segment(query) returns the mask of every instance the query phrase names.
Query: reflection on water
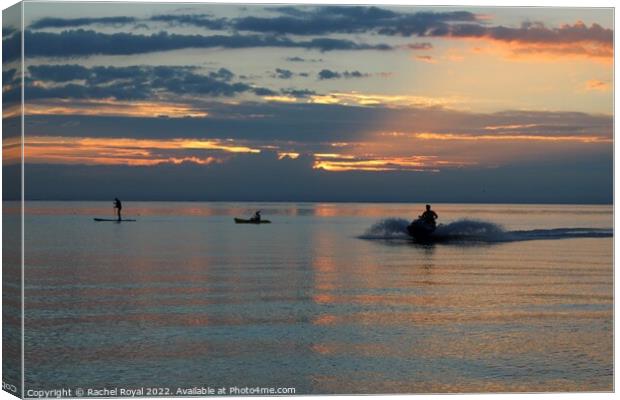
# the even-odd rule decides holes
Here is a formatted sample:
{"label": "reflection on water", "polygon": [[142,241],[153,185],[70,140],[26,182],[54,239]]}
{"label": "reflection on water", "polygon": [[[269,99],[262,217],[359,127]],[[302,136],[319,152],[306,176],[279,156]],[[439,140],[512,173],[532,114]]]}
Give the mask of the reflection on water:
{"label": "reflection on water", "polygon": [[[392,204],[350,204],[126,203],[127,215],[139,216],[136,224],[95,223],[90,219],[112,211],[109,203],[29,203],[26,208],[26,385],[32,388],[71,386],[252,386],[297,387],[297,393],[394,393],[517,391],[612,390],[612,237],[520,241],[481,246],[405,245],[358,239],[377,220],[390,217],[409,218],[418,214],[420,205]],[[497,223],[509,230],[570,228],[611,228],[611,206],[532,206],[436,205],[443,222],[473,216]],[[267,226],[233,225],[231,216],[248,215],[258,208],[275,223]]]}

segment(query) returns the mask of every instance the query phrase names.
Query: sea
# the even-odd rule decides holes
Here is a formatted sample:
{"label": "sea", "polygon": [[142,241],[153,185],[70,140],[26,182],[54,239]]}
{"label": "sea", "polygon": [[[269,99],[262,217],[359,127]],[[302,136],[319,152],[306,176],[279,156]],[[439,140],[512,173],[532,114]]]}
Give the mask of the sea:
{"label": "sea", "polygon": [[[111,202],[29,202],[25,205],[24,378],[26,390],[70,389],[154,389],[171,396],[209,388],[228,394],[240,389],[266,394],[357,394],[613,391],[613,205],[433,204],[440,223],[435,241],[417,243],[405,233],[407,224],[424,210],[424,204],[330,203],[123,202],[123,218],[135,218],[135,222],[95,222],[93,218],[115,218]],[[271,224],[235,224],[233,217],[251,217],[258,209]],[[5,215],[16,205],[5,203]],[[17,305],[6,312],[19,313]]]}

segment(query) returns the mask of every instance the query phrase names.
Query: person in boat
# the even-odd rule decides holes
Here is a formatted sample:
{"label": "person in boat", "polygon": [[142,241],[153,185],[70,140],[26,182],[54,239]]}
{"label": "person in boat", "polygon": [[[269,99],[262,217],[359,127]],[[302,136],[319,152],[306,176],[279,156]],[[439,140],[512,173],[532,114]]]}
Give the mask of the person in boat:
{"label": "person in boat", "polygon": [[256,222],[260,222],[261,220],[261,211],[259,210],[257,211],[256,211],[254,215],[250,220]]}
{"label": "person in boat", "polygon": [[121,201],[117,198],[115,198],[113,203],[114,207],[114,209],[116,209],[118,221],[121,221],[121,215],[122,205]]}
{"label": "person in boat", "polygon": [[436,213],[432,210],[431,209],[431,205],[427,204],[426,207],[426,211],[424,211],[422,215],[419,216],[419,220],[420,219],[424,222],[433,226],[437,225],[436,224],[436,221],[438,217],[437,213]]}

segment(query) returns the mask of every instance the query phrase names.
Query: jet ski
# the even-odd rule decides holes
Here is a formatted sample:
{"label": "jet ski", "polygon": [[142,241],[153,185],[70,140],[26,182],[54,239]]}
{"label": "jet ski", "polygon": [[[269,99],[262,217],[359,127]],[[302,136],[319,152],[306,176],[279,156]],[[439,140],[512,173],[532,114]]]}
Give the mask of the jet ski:
{"label": "jet ski", "polygon": [[260,219],[262,220],[250,219],[234,218],[235,223],[238,224],[267,224],[272,223],[270,222],[272,221]]}
{"label": "jet ski", "polygon": [[430,240],[432,235],[436,228],[436,222],[426,220],[419,218],[411,222],[407,227],[408,234],[418,241],[426,241]]}

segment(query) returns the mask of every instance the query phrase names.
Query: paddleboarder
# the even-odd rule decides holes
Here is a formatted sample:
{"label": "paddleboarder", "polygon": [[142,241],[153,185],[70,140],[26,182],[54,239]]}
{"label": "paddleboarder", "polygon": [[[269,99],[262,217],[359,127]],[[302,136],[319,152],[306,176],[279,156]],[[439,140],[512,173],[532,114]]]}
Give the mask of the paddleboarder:
{"label": "paddleboarder", "polygon": [[117,198],[115,198],[114,201],[114,209],[116,209],[117,213],[118,221],[120,222],[122,218],[121,217],[122,204],[120,200]]}

